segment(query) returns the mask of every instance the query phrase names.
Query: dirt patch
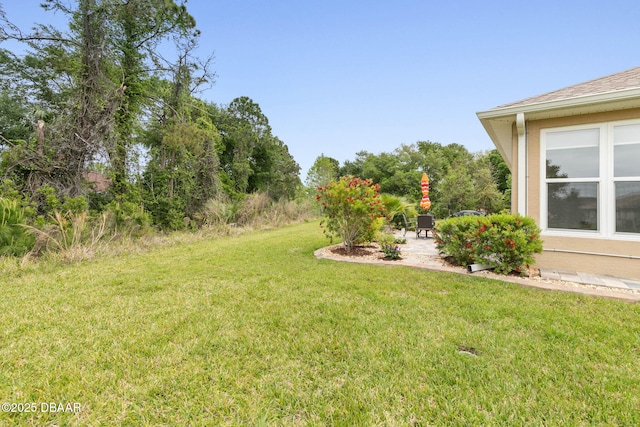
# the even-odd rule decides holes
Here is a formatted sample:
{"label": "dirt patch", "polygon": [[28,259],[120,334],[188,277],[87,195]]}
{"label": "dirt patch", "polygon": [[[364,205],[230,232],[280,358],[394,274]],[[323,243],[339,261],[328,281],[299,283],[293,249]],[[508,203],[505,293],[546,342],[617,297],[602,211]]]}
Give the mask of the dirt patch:
{"label": "dirt patch", "polygon": [[336,255],[342,256],[353,257],[365,257],[370,256],[376,252],[377,252],[377,248],[373,246],[355,246],[352,250],[348,251],[344,246],[340,245],[341,246],[336,246],[329,248],[330,252]]}
{"label": "dirt patch", "polygon": [[375,242],[367,246],[362,245],[356,246],[350,251],[347,251],[343,245],[335,245],[324,249],[333,256],[345,259],[350,259],[354,261],[374,261],[381,260],[388,262],[401,261],[402,257],[395,259],[386,258],[379,245]]}

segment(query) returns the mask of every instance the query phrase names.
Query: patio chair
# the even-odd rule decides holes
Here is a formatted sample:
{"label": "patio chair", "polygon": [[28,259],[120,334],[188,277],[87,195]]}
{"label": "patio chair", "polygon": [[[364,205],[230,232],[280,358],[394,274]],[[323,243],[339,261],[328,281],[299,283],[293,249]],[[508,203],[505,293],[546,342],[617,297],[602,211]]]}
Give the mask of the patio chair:
{"label": "patio chair", "polygon": [[402,212],[402,217],[404,225],[404,226],[402,230],[403,236],[407,236],[406,235],[407,230],[415,230],[415,221],[408,220],[405,214],[403,213]]}
{"label": "patio chair", "polygon": [[425,238],[428,238],[428,231],[433,230],[435,223],[434,216],[430,214],[423,215],[417,215],[417,221],[415,229],[416,231],[416,239],[420,237],[421,231],[425,231]]}

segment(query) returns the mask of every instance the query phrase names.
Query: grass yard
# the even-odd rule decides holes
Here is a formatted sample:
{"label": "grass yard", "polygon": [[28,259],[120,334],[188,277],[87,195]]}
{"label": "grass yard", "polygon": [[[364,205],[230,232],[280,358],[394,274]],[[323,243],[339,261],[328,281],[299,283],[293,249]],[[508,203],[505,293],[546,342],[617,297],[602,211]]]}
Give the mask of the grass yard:
{"label": "grass yard", "polygon": [[[571,294],[548,292],[481,278],[398,267],[351,264],[314,259],[313,250],[328,244],[316,222],[162,248],[142,254],[131,254],[69,266],[40,265],[0,279],[0,401],[15,404],[0,411],[0,425],[53,426],[447,426],[479,426],[640,425],[640,305]],[[79,411],[54,412],[50,409],[75,409]]]}

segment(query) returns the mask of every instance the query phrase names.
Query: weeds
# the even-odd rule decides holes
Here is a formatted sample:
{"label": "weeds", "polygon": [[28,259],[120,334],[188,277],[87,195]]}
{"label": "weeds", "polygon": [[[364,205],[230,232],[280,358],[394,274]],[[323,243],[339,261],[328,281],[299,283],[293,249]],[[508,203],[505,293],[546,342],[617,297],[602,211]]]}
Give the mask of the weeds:
{"label": "weeds", "polygon": [[41,229],[30,226],[25,226],[35,233],[38,238],[34,250],[37,253],[44,250],[52,253],[52,248],[61,256],[63,260],[71,262],[89,258],[94,254],[98,245],[105,234],[105,228],[107,220],[107,216],[105,212],[94,226],[89,226],[88,221],[88,212],[85,211],[75,214],[69,210],[65,215],[56,210],[52,218],[53,224]]}
{"label": "weeds", "polygon": [[276,227],[286,224],[293,223],[313,218],[313,206],[311,200],[289,200],[272,201],[266,193],[253,193],[242,199],[233,201],[225,197],[209,200],[202,211],[197,216],[197,220],[205,226],[211,228],[225,229],[229,227],[241,227],[258,229]]}

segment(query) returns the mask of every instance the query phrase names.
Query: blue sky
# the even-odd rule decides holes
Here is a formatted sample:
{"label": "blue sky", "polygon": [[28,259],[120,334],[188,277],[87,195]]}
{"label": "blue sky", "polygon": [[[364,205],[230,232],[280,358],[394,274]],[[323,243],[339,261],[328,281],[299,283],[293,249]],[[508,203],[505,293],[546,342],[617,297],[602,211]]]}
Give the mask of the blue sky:
{"label": "blue sky", "polygon": [[[477,112],[640,65],[640,2],[616,0],[599,1],[545,0],[532,2],[502,1],[449,1],[279,0],[189,0],[187,6],[202,32],[200,56],[214,55],[217,80],[213,87],[201,95],[208,100],[225,105],[238,96],[248,96],[260,105],[276,136],[283,140],[302,169],[302,177],[321,153],[341,161],[353,160],[357,151],[389,152],[402,145],[425,139],[443,144],[460,143],[473,153],[494,148],[476,116]],[[37,12],[39,0],[0,0],[10,20],[28,28],[32,22],[49,22],[56,17]]]}

